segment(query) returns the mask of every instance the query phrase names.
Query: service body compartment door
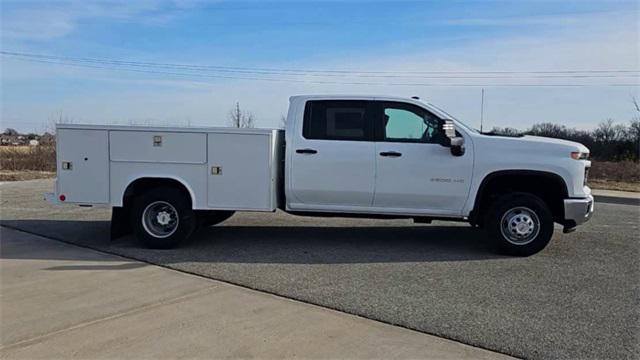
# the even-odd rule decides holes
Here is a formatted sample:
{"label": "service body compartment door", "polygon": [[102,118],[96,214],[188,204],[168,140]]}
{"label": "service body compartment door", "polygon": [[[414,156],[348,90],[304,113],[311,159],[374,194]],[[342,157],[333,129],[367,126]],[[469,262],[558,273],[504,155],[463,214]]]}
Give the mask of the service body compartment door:
{"label": "service body compartment door", "polygon": [[58,151],[57,158],[57,195],[64,194],[66,198],[65,202],[76,203],[109,203],[109,161],[108,130],[58,129],[57,134]]}
{"label": "service body compartment door", "polygon": [[206,162],[206,134],[202,133],[172,132],[130,131],[110,131],[110,144],[111,142],[110,155],[111,161],[145,162],[162,163],[203,164]]}
{"label": "service body compartment door", "polygon": [[275,180],[271,171],[273,150],[272,144],[273,140],[271,134],[254,134],[212,133],[208,136],[208,159],[209,163],[208,178],[208,204],[210,208],[221,209],[272,211],[274,207],[272,194],[275,184]]}

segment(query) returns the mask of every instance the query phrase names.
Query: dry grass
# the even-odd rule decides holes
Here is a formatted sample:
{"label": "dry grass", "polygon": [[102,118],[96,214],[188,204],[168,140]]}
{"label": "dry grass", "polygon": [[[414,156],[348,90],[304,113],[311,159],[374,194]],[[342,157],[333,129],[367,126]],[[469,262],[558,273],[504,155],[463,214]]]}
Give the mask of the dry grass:
{"label": "dry grass", "polygon": [[591,169],[589,172],[589,184],[597,185],[601,185],[609,183],[614,184],[626,183],[631,187],[638,188],[640,183],[640,163],[629,161],[621,161],[617,162],[607,161],[593,161],[591,164]]}
{"label": "dry grass", "polygon": [[622,191],[633,192],[640,192],[640,183],[610,181],[606,180],[593,179],[588,181],[588,185],[593,189],[610,190]]}
{"label": "dry grass", "polygon": [[22,145],[18,146],[4,146],[0,147],[0,154],[9,153],[27,153],[34,147],[27,145]]}
{"label": "dry grass", "polygon": [[36,171],[55,172],[56,168],[56,161],[55,146],[2,146],[0,149],[0,170],[5,171]]}
{"label": "dry grass", "polygon": [[600,189],[626,191],[640,192],[640,163],[630,161],[614,162],[593,161],[590,171],[588,185],[593,188]]}
{"label": "dry grass", "polygon": [[612,162],[592,161],[592,166],[589,174],[590,178],[594,179],[621,182],[640,182],[640,163],[631,161]]}
{"label": "dry grass", "polygon": [[29,170],[22,171],[18,171],[0,170],[0,181],[17,181],[38,179],[49,178],[55,177],[55,172],[37,171],[27,171]]}

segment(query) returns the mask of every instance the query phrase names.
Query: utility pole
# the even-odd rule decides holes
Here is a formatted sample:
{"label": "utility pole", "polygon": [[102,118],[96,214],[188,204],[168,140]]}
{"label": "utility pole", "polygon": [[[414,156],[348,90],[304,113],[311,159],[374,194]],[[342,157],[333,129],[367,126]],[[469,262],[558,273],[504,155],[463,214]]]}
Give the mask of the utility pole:
{"label": "utility pole", "polygon": [[235,126],[236,128],[240,128],[241,122],[241,117],[242,115],[239,106],[239,102],[237,102],[236,105],[236,114],[235,119],[234,119],[236,123]]}
{"label": "utility pole", "polygon": [[480,124],[480,133],[484,132],[483,131],[483,121],[484,103],[484,88],[482,88],[481,93],[481,105]]}

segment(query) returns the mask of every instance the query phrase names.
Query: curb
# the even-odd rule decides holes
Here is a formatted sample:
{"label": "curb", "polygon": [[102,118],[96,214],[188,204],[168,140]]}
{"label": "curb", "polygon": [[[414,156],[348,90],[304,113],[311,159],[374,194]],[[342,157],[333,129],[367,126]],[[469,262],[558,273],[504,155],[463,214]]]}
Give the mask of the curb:
{"label": "curb", "polygon": [[611,196],[598,195],[594,195],[595,203],[601,203],[618,204],[625,205],[640,206],[640,198],[621,197]]}

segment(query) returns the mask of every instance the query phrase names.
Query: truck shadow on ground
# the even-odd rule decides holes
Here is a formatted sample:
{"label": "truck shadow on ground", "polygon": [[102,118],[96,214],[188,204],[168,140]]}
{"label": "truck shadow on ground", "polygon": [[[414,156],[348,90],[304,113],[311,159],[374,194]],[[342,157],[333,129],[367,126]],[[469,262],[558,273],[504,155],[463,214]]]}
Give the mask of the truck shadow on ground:
{"label": "truck shadow on ground", "polygon": [[482,231],[468,226],[355,226],[337,227],[303,226],[218,226],[201,229],[190,239],[177,248],[168,250],[156,250],[143,248],[131,234],[115,240],[109,240],[109,221],[27,220],[3,220],[1,225],[54,239],[116,254],[160,264],[184,262],[252,264],[346,264],[369,263],[463,261],[502,258],[491,248]]}

